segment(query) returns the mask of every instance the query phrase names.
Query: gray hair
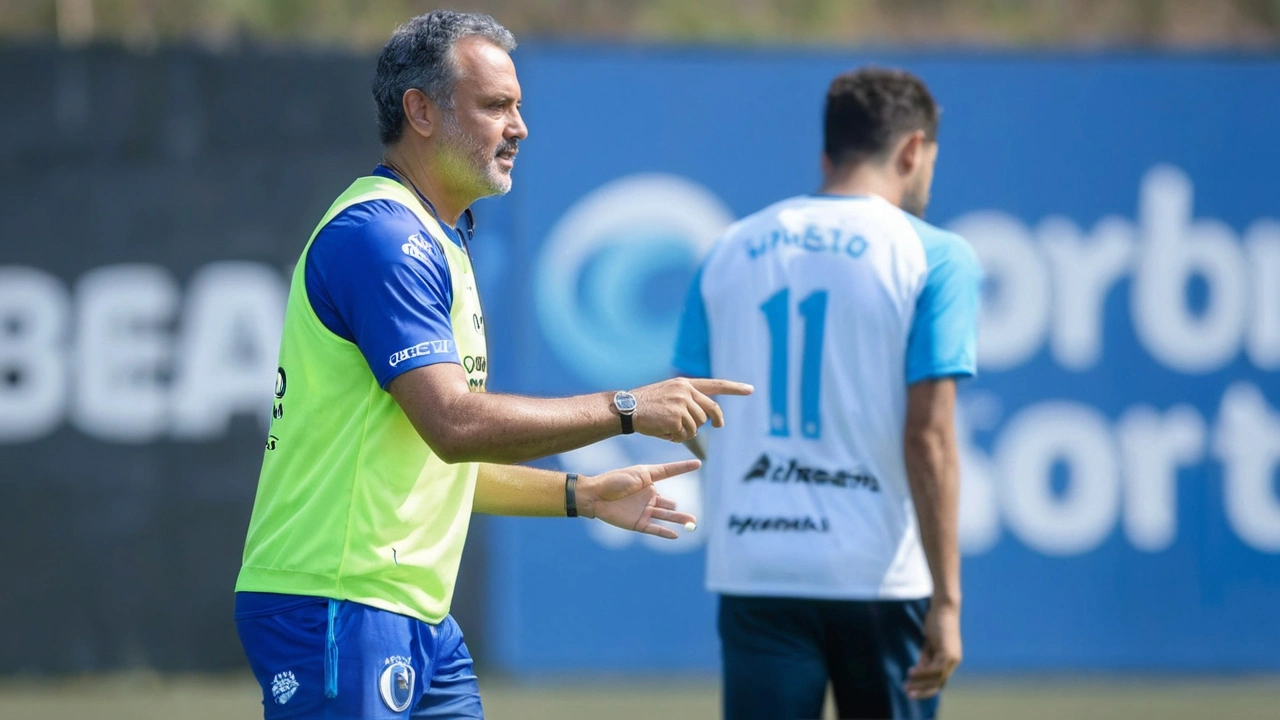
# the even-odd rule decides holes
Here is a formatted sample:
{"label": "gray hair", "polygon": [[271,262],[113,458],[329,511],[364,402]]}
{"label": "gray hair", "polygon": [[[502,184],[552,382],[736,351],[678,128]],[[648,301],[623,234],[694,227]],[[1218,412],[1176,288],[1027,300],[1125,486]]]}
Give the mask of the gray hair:
{"label": "gray hair", "polygon": [[419,89],[441,109],[453,109],[453,94],[459,73],[454,48],[458,40],[471,36],[484,37],[509,53],[517,47],[514,35],[489,15],[437,10],[414,18],[397,28],[379,55],[372,90],[377,112],[379,137],[384,146],[395,143],[401,136],[405,120],[402,102],[403,94],[410,89]]}

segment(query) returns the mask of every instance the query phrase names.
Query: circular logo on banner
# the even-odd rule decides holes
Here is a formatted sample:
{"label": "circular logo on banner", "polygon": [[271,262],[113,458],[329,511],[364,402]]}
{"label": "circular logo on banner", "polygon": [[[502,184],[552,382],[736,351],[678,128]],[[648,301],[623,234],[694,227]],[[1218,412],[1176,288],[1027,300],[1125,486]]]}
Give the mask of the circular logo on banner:
{"label": "circular logo on banner", "polygon": [[413,696],[413,687],[415,674],[413,668],[404,662],[393,662],[385,667],[380,677],[379,688],[381,696],[385,704],[394,712],[402,712],[408,708]]}
{"label": "circular logo on banner", "polygon": [[629,387],[663,378],[668,374],[679,315],[693,271],[716,238],[735,218],[720,198],[705,187],[682,177],[663,174],[636,174],[612,181],[589,193],[571,207],[551,229],[538,257],[534,287],[536,306],[543,335],[554,354],[580,378],[597,387]]}

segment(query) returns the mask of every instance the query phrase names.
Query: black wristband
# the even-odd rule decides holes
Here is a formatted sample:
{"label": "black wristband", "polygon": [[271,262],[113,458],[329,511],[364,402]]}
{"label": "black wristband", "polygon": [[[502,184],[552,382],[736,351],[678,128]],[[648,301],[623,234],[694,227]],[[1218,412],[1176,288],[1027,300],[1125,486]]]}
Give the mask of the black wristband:
{"label": "black wristband", "polygon": [[622,434],[634,434],[633,416],[629,414],[620,414],[621,420]]}
{"label": "black wristband", "polygon": [[578,478],[578,474],[574,473],[567,473],[565,487],[565,509],[567,517],[578,517],[576,502],[576,485]]}

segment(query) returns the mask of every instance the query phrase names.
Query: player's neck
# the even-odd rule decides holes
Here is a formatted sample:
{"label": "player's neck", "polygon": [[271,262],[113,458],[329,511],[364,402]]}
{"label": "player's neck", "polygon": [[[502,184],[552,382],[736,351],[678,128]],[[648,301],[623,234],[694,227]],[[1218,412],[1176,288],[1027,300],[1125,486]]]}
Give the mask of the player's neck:
{"label": "player's neck", "polygon": [[471,199],[461,198],[442,182],[438,173],[434,173],[429,170],[429,163],[422,158],[395,145],[385,151],[383,158],[384,163],[410,184],[410,188],[425,196],[432,206],[428,211],[433,211],[439,221],[455,228],[462,214],[471,203]]}
{"label": "player's neck", "polygon": [[903,182],[889,172],[889,168],[866,164],[853,166],[843,166],[832,169],[825,173],[820,190],[821,194],[845,196],[856,196],[877,195],[896,205],[900,205],[904,192]]}

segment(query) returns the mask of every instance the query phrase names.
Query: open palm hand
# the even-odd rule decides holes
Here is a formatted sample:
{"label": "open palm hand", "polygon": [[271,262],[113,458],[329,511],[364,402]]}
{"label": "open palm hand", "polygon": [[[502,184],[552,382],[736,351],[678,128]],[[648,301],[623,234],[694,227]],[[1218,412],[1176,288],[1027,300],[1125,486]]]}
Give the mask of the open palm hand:
{"label": "open palm hand", "polygon": [[674,530],[656,521],[684,524],[697,521],[693,515],[676,511],[676,502],[659,494],[655,486],[658,481],[697,469],[701,464],[696,459],[657,465],[638,465],[610,471],[594,476],[582,478],[578,483],[579,502],[588,517],[594,517],[617,527],[674,540],[679,536]]}

